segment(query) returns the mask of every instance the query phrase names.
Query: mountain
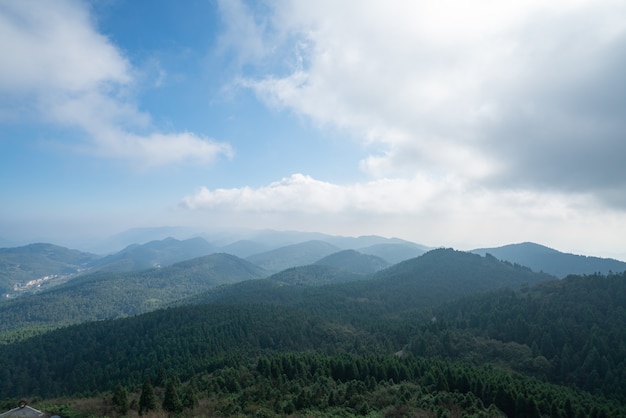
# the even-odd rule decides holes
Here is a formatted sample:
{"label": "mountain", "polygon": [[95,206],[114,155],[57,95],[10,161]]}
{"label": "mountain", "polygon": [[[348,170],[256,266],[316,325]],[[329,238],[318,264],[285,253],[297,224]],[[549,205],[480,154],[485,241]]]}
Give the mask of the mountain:
{"label": "mountain", "polygon": [[260,244],[264,247],[255,251],[257,253],[290,245],[311,241],[322,241],[327,242],[341,249],[357,249],[379,244],[402,244],[417,245],[424,250],[428,248],[397,238],[386,238],[374,235],[354,237],[330,235],[325,233],[266,229],[260,230],[240,228],[227,228],[197,229],[181,227],[162,226],[164,227],[135,228],[122,232],[99,242],[94,242],[88,250],[101,254],[109,254],[133,244],[144,244],[151,241],[161,240],[168,237],[172,237],[181,240],[197,237],[205,238],[208,242],[217,247],[223,248],[226,253],[227,247],[240,241]]}
{"label": "mountain", "polygon": [[[0,292],[13,294],[33,291],[49,285],[51,281],[63,280],[75,275],[83,270],[91,263],[98,259],[96,255],[45,243],[38,243],[19,247],[9,248],[0,248]],[[17,282],[20,286],[14,287]]]}
{"label": "mountain", "polygon": [[344,250],[339,252],[331,254],[315,262],[316,265],[320,265],[332,267],[354,273],[361,274],[370,274],[389,266],[388,262],[381,258],[373,255],[363,254],[354,250]]}
{"label": "mountain", "polygon": [[293,270],[287,270],[271,276],[267,279],[221,287],[193,297],[193,303],[238,303],[245,304],[262,302],[304,307],[323,316],[336,317],[347,317],[367,311],[369,315],[381,317],[386,314],[429,308],[465,296],[501,289],[513,289],[557,278],[543,273],[536,273],[527,268],[500,261],[491,256],[482,257],[478,255],[450,249],[439,249],[430,251],[419,257],[398,264],[364,277],[360,280],[342,280],[345,282],[320,287],[302,286],[302,284],[317,283],[320,272],[312,269],[308,266]]}
{"label": "mountain", "polygon": [[626,263],[621,261],[607,258],[592,257],[560,252],[556,250],[535,243],[525,242],[525,243],[506,245],[501,247],[476,249],[471,251],[474,253],[484,255],[488,253],[492,254],[496,258],[526,266],[535,271],[541,271],[562,278],[570,274],[592,274],[596,273],[607,274],[611,271],[616,272],[626,271]]}
{"label": "mountain", "polygon": [[260,268],[232,255],[226,254],[214,254],[178,263],[171,266],[131,272],[98,272],[78,277],[66,283],[32,296],[27,296],[0,303],[0,332],[21,328],[48,327],[81,322],[128,316],[157,309],[172,302],[223,284],[230,284],[246,280],[257,279],[268,274]]}
{"label": "mountain", "polygon": [[242,258],[272,250],[274,247],[268,244],[251,240],[239,240],[222,247],[220,252],[223,252],[235,255]]}
{"label": "mountain", "polygon": [[329,243],[330,243],[342,249],[357,249],[375,245],[392,244],[413,245],[420,246],[416,244],[397,238],[387,238],[374,235],[370,235],[354,237],[338,236],[332,236],[328,235],[319,239]]}
{"label": "mountain", "polygon": [[[306,279],[339,270],[318,264],[286,270],[267,278],[220,286],[204,295],[227,295],[210,304],[194,303],[114,320],[102,320],[64,327],[51,332],[0,345],[0,389],[5,399],[33,398],[52,416],[136,416],[148,392],[156,397],[157,410],[147,416],[178,415],[166,408],[166,399],[179,398],[183,416],[356,416],[595,417],[626,417],[626,333],[626,310],[626,274],[569,276],[563,280],[487,256],[439,248],[370,275],[352,275],[366,280],[320,286]],[[173,286],[194,287],[194,283],[226,277],[263,274],[253,265],[231,255],[217,254],[144,272],[142,293]],[[83,299],[100,286],[105,290],[95,299],[106,307],[124,295],[115,288],[139,282],[131,273],[99,273],[77,278],[50,291],[12,301],[32,301],[71,288],[77,291],[50,305],[58,309],[44,312],[35,304],[0,320],[1,325],[80,308],[94,301]],[[115,409],[122,398],[124,412]],[[166,280],[157,273],[170,271]],[[101,299],[118,291],[111,299]]]}
{"label": "mountain", "polygon": [[182,241],[170,237],[165,239],[152,241],[141,245],[135,244],[129,246],[115,254],[109,255],[102,258],[91,264],[91,267],[97,270],[110,271],[119,271],[117,272],[140,270],[156,267],[164,267],[182,261],[210,254],[219,250],[204,239],[199,237],[187,239]]}
{"label": "mountain", "polygon": [[340,250],[338,247],[323,241],[315,240],[289,245],[265,252],[246,257],[246,260],[263,268],[271,272],[278,272],[285,269],[298,266],[302,266],[311,264],[324,257]]}
{"label": "mountain", "polygon": [[382,305],[394,311],[430,307],[465,296],[505,288],[515,289],[525,285],[530,285],[555,278],[546,274],[535,273],[528,269],[502,262],[490,256],[482,257],[478,255],[451,249],[439,249],[430,251],[419,257],[407,260],[375,273],[369,281],[349,283],[345,286],[352,298],[368,303]]}
{"label": "mountain", "polygon": [[199,236],[199,232],[195,229],[184,227],[160,226],[162,227],[142,227],[129,229],[102,240],[93,242],[89,248],[89,251],[106,255],[115,253],[126,247],[136,244],[142,245],[151,241],[159,241],[171,237],[179,239],[186,239]]}
{"label": "mountain", "polygon": [[[174,380],[179,397],[197,397],[195,402],[187,402],[185,416],[376,416],[579,417],[626,417],[626,354],[625,317],[626,275],[571,277],[561,280],[540,281],[547,276],[488,257],[448,250],[436,250],[387,270],[369,282],[323,287],[287,286],[316,292],[315,303],[275,307],[264,303],[235,305],[221,304],[176,306],[133,317],[75,325],[0,347],[0,383],[5,397],[57,397],[72,393],[95,394],[89,401],[91,409],[100,404],[101,412],[67,413],[63,416],[101,416],[112,415],[112,389],[123,386],[134,416],[138,406],[142,382],[152,381],[160,404],[165,399],[164,388]],[[419,289],[416,284],[435,281],[458,286],[464,269],[463,287],[484,283],[489,287],[516,286],[531,277],[542,283],[451,300],[418,314],[401,299]],[[352,307],[341,302],[328,291],[349,288],[362,292],[352,294]],[[368,287],[383,291],[377,282],[386,280],[404,287],[388,287],[386,298],[372,299]],[[44,402],[48,409],[55,405],[51,399]],[[73,400],[63,397],[65,408]]]}
{"label": "mountain", "polygon": [[420,256],[430,249],[429,248],[413,243],[406,242],[404,243],[386,243],[376,244],[361,248],[357,248],[358,251],[364,254],[370,254],[381,258],[385,260],[390,264],[394,264],[413,258]]}

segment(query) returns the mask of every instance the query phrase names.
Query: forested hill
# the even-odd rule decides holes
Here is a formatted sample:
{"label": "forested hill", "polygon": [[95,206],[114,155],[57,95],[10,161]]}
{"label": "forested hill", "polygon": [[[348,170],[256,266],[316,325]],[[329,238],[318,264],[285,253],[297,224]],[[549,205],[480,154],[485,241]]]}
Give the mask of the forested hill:
{"label": "forested hill", "polygon": [[25,246],[10,248],[0,248],[0,294],[11,291],[16,283],[25,284],[29,281],[52,275],[74,275],[99,257],[95,255],[50,244],[31,244]]}
{"label": "forested hill", "polygon": [[360,274],[369,274],[383,269],[389,266],[389,263],[380,257],[368,254],[364,254],[354,250],[345,250],[331,254],[315,262],[316,265],[321,265],[333,267],[347,271]]}
{"label": "forested hill", "polygon": [[[83,394],[112,390],[117,385],[136,389],[148,377],[161,388],[175,376],[205,402],[206,416],[256,415],[260,410],[267,416],[300,414],[353,416],[374,413],[378,416],[458,415],[484,417],[602,417],[626,417],[626,401],[620,389],[626,386],[624,367],[626,356],[624,302],[626,295],[626,275],[570,277],[521,288],[468,297],[431,310],[426,319],[407,311],[383,319],[366,314],[372,304],[362,304],[361,321],[347,320],[341,315],[318,315],[306,306],[230,305],[215,304],[177,307],[129,318],[72,326],[0,348],[0,389],[5,396]],[[198,403],[189,402],[190,412]]]}
{"label": "forested hill", "polygon": [[[214,289],[193,298],[194,303],[269,303],[305,307],[324,316],[357,317],[362,314],[374,316],[427,308],[468,295],[502,288],[515,289],[525,285],[556,279],[552,276],[536,273],[526,268],[499,261],[492,257],[486,257],[450,249],[440,249],[431,251],[417,258],[403,262],[371,275],[369,279],[356,281],[346,273],[342,276],[334,278],[335,283],[342,281],[347,282],[320,287],[301,286],[308,282],[306,274],[320,275],[318,269],[304,268],[282,272],[263,280],[239,283],[233,286]],[[284,280],[294,278],[298,280]]]}
{"label": "forested hill", "polygon": [[618,273],[626,270],[626,263],[615,259],[586,256],[564,253],[548,247],[533,243],[525,243],[506,245],[501,247],[477,249],[472,251],[474,253],[484,255],[488,253],[500,259],[526,266],[536,271],[542,271],[556,276],[562,278],[570,274],[596,274],[594,273],[607,274],[614,272]]}
{"label": "forested hill", "polygon": [[502,262],[491,256],[482,257],[478,255],[451,249],[440,249],[430,251],[419,257],[404,261],[379,272],[373,276],[381,288],[388,288],[390,292],[394,292],[389,288],[394,287],[397,294],[405,293],[414,287],[435,303],[447,300],[451,300],[465,295],[503,288],[509,288],[513,289],[523,286],[554,279],[554,277],[543,273],[534,273],[529,269],[518,265]]}
{"label": "forested hill", "polygon": [[626,394],[623,390],[626,384],[626,291],[626,273],[608,275],[570,276],[560,281],[551,281],[514,292],[501,292],[470,297],[435,309],[438,321],[437,328],[440,336],[448,341],[439,348],[438,353],[455,357],[467,357],[465,350],[473,351],[477,346],[467,345],[466,333],[483,338],[482,345],[488,345],[487,341],[496,341],[520,348],[515,353],[518,368],[538,368],[537,372],[546,376],[552,381],[566,385],[574,385],[591,392],[599,391],[626,404]]}
{"label": "forested hill", "polygon": [[172,302],[207,290],[216,286],[259,278],[267,273],[262,269],[234,256],[227,254],[213,254],[206,256],[178,263],[168,267],[121,273],[101,272],[81,276],[65,284],[57,286],[48,291],[0,303],[0,331],[5,331],[36,327],[51,327],[73,323],[121,317],[153,310]]}

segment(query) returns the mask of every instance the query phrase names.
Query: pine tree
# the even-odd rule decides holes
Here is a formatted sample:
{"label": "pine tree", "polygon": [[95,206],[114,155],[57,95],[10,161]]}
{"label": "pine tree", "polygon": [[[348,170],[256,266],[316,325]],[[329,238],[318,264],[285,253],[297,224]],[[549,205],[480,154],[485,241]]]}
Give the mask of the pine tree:
{"label": "pine tree", "polygon": [[127,414],[129,407],[129,402],[127,390],[120,384],[118,384],[115,389],[113,395],[112,402],[115,408],[116,412],[122,415]]}
{"label": "pine tree", "polygon": [[196,407],[199,403],[197,394],[196,389],[192,383],[189,383],[184,389],[181,395],[181,401],[184,408],[192,409]]}
{"label": "pine tree", "polygon": [[157,406],[156,399],[152,385],[150,379],[146,377],[142,390],[140,397],[139,404],[139,415],[143,415],[143,413],[148,411],[155,410]]}
{"label": "pine tree", "polygon": [[164,397],[162,405],[163,410],[173,413],[180,413],[183,409],[183,405],[180,399],[178,392],[178,386],[176,383],[175,379],[170,379],[167,384],[165,390]]}

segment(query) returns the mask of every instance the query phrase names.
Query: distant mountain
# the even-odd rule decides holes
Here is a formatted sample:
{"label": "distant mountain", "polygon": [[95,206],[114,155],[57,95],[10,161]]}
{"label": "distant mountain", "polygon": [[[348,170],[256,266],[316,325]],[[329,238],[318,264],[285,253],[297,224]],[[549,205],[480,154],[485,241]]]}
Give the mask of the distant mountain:
{"label": "distant mountain", "polygon": [[382,304],[394,310],[434,306],[452,300],[469,295],[505,288],[515,289],[519,287],[553,279],[553,277],[546,274],[534,273],[529,269],[501,262],[493,257],[484,257],[466,252],[449,249],[436,249],[428,252],[421,256],[394,265],[373,275],[371,281],[346,284],[355,298],[369,303]]}
{"label": "distant mountain", "polygon": [[[96,255],[45,243],[39,243],[13,248],[0,248],[0,293],[13,293],[14,286],[17,282],[24,291],[37,289],[48,284],[48,280],[44,277],[74,275],[84,269],[92,262],[98,259]],[[42,280],[36,284],[28,285],[29,281]]]}
{"label": "distant mountain", "polygon": [[102,258],[91,264],[94,269],[108,271],[133,271],[156,267],[164,267],[182,261],[214,253],[219,250],[202,238],[197,237],[181,241],[170,237],[162,240],[152,241],[142,245],[136,244],[131,245],[119,252]]}
{"label": "distant mountain", "polygon": [[169,237],[184,240],[194,237],[201,237],[214,246],[221,249],[220,252],[227,252],[238,256],[245,257],[278,248],[310,241],[323,241],[342,249],[357,249],[382,244],[400,244],[416,246],[425,251],[429,248],[398,238],[386,238],[374,235],[366,236],[352,237],[331,235],[317,232],[287,231],[265,229],[259,230],[240,228],[217,228],[208,230],[180,227],[162,226],[164,227],[135,228],[119,233],[102,241],[93,243],[89,247],[89,251],[101,254],[111,254],[134,244],[142,245],[151,241],[158,241]]}
{"label": "distant mountain", "polygon": [[358,249],[375,245],[388,244],[409,244],[418,245],[398,238],[387,238],[374,235],[361,236],[357,237],[333,236],[328,235],[320,239],[343,249]]}
{"label": "distant mountain", "polygon": [[396,264],[403,261],[420,256],[430,249],[429,248],[413,243],[405,242],[403,243],[389,243],[375,244],[370,246],[356,249],[361,253],[374,255],[385,260],[390,264]]}
{"label": "distant mountain", "polygon": [[[366,277],[362,280],[319,287],[295,286],[291,284],[315,282],[316,278],[308,278],[307,274],[318,275],[319,271],[309,269],[309,266],[294,270],[287,270],[263,280],[239,283],[232,286],[224,286],[193,298],[194,303],[254,303],[259,301],[305,307],[322,315],[343,316],[357,312],[369,311],[373,315],[429,308],[461,297],[499,289],[515,289],[519,287],[549,280],[557,280],[554,276],[542,273],[536,273],[527,268],[499,261],[491,256],[483,257],[479,255],[450,249],[431,250],[419,257],[405,261]],[[295,276],[298,280],[281,280],[281,277]]]}
{"label": "distant mountain", "polygon": [[311,264],[324,257],[340,250],[338,247],[323,241],[314,240],[296,244],[290,245],[247,257],[246,260],[263,268],[271,272],[278,272],[285,269],[298,266],[302,266]]}
{"label": "distant mountain", "polygon": [[121,232],[102,240],[95,242],[89,247],[89,251],[104,255],[115,253],[122,249],[134,244],[142,245],[151,241],[158,241],[169,237],[173,237],[177,239],[186,239],[201,235],[196,229],[184,227],[160,226],[162,227],[142,227],[134,228]]}
{"label": "distant mountain", "polygon": [[370,274],[383,269],[389,266],[388,262],[381,258],[370,254],[363,254],[354,250],[345,250],[331,254],[315,262],[316,265],[320,265],[327,266],[346,271],[359,274]]}
{"label": "distant mountain", "polygon": [[471,252],[483,255],[488,253],[499,259],[526,266],[537,272],[541,271],[562,278],[570,274],[592,274],[597,273],[606,274],[610,272],[621,272],[626,271],[626,263],[621,261],[607,258],[591,257],[560,252],[551,248],[534,243],[526,242],[527,243],[514,244],[493,248],[488,248],[476,249]]}
{"label": "distant mountain", "polygon": [[239,240],[232,243],[221,247],[221,252],[232,254],[237,256],[243,258],[256,254],[269,251],[275,248],[270,245],[263,243],[251,240]]}
{"label": "distant mountain", "polygon": [[54,326],[133,315],[154,310],[176,300],[190,296],[220,285],[255,279],[268,275],[261,268],[232,255],[226,254],[214,254],[178,263],[168,267],[131,272],[101,272],[80,276],[66,283],[32,296],[27,296],[0,303],[0,332],[21,328]]}

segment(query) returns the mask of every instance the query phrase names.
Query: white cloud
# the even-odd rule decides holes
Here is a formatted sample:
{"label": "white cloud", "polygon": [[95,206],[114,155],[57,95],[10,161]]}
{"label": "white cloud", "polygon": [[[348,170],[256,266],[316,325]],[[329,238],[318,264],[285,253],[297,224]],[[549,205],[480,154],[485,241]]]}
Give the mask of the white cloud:
{"label": "white cloud", "polygon": [[565,200],[548,195],[519,190],[496,194],[486,189],[468,190],[468,185],[457,179],[450,177],[435,181],[426,177],[400,178],[384,178],[362,183],[340,185],[318,180],[304,174],[294,174],[280,180],[258,188],[247,187],[211,190],[205,187],[183,199],[183,205],[190,209],[219,209],[243,212],[260,212],[328,214],[344,213],[358,215],[376,214],[383,215],[407,215],[416,216],[428,214],[454,212],[461,208],[469,213],[477,214],[513,208],[528,213],[533,217],[544,220],[571,217],[575,208],[594,209],[592,204],[584,194]]}
{"label": "white cloud", "polygon": [[342,185],[321,181],[302,174],[295,174],[265,186],[254,188],[247,187],[212,190],[204,187],[183,199],[181,203],[184,208],[225,225],[257,227],[260,220],[268,228],[308,230],[350,235],[381,234],[409,239],[429,245],[442,245],[465,249],[525,241],[536,241],[565,251],[584,252],[582,247],[595,248],[596,254],[615,254],[615,243],[609,237],[617,230],[626,229],[626,222],[621,213],[600,207],[589,194],[558,194],[525,190],[513,190],[505,191],[471,187],[458,178],[443,178],[437,181],[423,177],[405,178],[386,178],[367,182]]}
{"label": "white cloud", "polygon": [[[379,1],[339,2],[328,0],[309,2],[285,0],[276,3],[264,26],[257,25],[249,45],[257,45],[261,32],[266,34],[264,52],[284,64],[279,70],[241,79],[240,84],[254,91],[267,106],[292,112],[316,122],[321,129],[337,128],[373,151],[359,164],[371,180],[347,184],[324,182],[298,174],[260,188],[202,189],[184,199],[182,205],[198,213],[237,215],[236,223],[262,220],[266,226],[327,231],[347,234],[386,233],[434,245],[452,245],[463,248],[533,240],[567,251],[581,251],[582,246],[606,253],[625,244],[613,231],[626,229],[624,189],[626,185],[626,166],[620,160],[626,154],[625,127],[626,96],[621,93],[626,87],[626,3],[612,0],[540,1]],[[248,64],[267,69],[267,55],[257,61],[251,55]]]}
{"label": "white cloud", "polygon": [[133,67],[109,39],[97,32],[87,8],[81,2],[66,0],[47,2],[28,0],[14,0],[0,3],[0,53],[6,58],[0,68],[0,92],[6,96],[0,103],[0,114],[17,121],[20,116],[15,110],[17,103],[34,103],[24,107],[24,112],[37,111],[41,118],[47,122],[80,129],[86,138],[83,151],[106,157],[125,159],[144,166],[150,166],[188,161],[205,163],[222,154],[231,157],[232,151],[228,145],[188,132],[163,133],[153,128],[150,116],[140,111],[129,97],[135,80]]}
{"label": "white cloud", "polygon": [[[326,1],[306,2],[284,0],[275,6],[272,31],[291,35],[292,43],[280,53],[292,52],[292,62],[300,62],[289,74],[245,79],[242,83],[268,104],[304,115],[324,126],[339,127],[369,145],[375,144],[384,150],[363,160],[362,167],[374,176],[451,175],[493,187],[536,188],[591,193],[606,203],[615,191],[626,186],[626,168],[614,155],[624,155],[626,144],[622,139],[626,124],[623,117],[626,100],[621,92],[626,86],[626,55],[626,3],[613,1],[453,1],[363,1],[358,3]],[[588,163],[590,158],[603,162],[602,166]]]}
{"label": "white cloud", "polygon": [[435,187],[424,179],[382,179],[362,184],[355,184],[343,186],[317,180],[303,174],[295,174],[266,186],[255,189],[248,187],[229,189],[217,189],[213,191],[203,187],[194,195],[184,198],[183,205],[191,209],[210,209],[217,208],[247,212],[275,212],[286,213],[293,212],[317,214],[350,213],[360,212],[365,214],[370,213],[388,214],[413,213],[422,209],[425,204],[430,204],[429,200],[436,191]]}
{"label": "white cloud", "polygon": [[0,50],[7,59],[0,68],[0,89],[7,91],[44,91],[61,89],[66,91],[77,92],[98,88],[104,82],[125,84],[131,81],[130,64],[105,37],[94,31],[87,9],[72,1],[61,0],[51,3],[31,0],[4,1],[0,6]]}

